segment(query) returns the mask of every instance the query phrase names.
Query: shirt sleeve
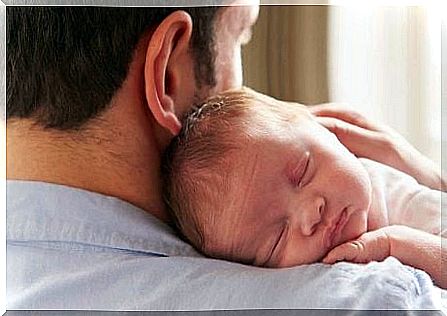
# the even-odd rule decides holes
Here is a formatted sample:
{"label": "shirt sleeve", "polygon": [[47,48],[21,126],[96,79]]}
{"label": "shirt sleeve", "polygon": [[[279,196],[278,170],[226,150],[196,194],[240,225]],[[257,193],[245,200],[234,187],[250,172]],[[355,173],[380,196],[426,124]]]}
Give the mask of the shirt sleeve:
{"label": "shirt sleeve", "polygon": [[421,185],[412,177],[398,170],[371,160],[360,158],[361,162],[367,170],[370,176],[373,189],[376,193],[374,197],[381,200],[375,203],[384,207],[387,214],[389,225],[398,224],[405,225],[447,238],[447,230],[445,226],[447,223],[446,213],[442,211],[446,206],[446,202],[447,194],[437,190],[433,190],[425,186]]}

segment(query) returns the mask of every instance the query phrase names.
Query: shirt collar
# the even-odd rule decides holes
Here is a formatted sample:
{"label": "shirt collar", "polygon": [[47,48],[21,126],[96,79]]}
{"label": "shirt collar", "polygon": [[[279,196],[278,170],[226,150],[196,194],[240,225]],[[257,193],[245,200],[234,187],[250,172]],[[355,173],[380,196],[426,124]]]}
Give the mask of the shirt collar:
{"label": "shirt collar", "polygon": [[144,252],[164,256],[199,256],[193,247],[179,239],[170,227],[145,211],[117,198],[62,185],[33,181],[7,180],[7,241],[65,242],[70,243],[83,244],[96,247],[104,247],[122,250]]}

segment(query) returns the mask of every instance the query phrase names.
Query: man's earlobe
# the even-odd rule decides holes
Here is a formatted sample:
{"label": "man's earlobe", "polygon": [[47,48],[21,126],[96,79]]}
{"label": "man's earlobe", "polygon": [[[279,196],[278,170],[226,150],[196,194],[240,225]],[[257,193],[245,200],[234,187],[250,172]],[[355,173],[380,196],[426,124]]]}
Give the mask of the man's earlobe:
{"label": "man's earlobe", "polygon": [[168,65],[171,59],[178,58],[179,55],[188,53],[192,29],[192,21],[190,16],[184,11],[176,11],[163,20],[152,35],[147,46],[146,57],[144,69],[145,89],[147,103],[155,119],[160,125],[169,130],[171,134],[176,135],[180,132],[181,124],[176,114],[175,101],[171,95],[172,84],[176,79],[171,76]]}
{"label": "man's earlobe", "polygon": [[156,119],[160,124],[161,125],[170,131],[172,135],[176,135],[180,133],[181,128],[181,124],[178,118],[175,113],[175,109],[174,102],[168,95],[164,95],[162,100],[161,100],[163,111],[164,112],[160,114],[164,116],[160,120],[160,118]]}

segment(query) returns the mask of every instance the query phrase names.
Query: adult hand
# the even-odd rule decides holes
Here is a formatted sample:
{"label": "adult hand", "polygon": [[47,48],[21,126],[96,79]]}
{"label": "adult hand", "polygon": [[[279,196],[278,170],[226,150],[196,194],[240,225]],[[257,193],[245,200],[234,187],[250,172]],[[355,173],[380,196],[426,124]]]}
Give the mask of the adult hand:
{"label": "adult hand", "polygon": [[421,184],[434,189],[446,191],[447,187],[443,176],[441,178],[441,173],[434,163],[419,152],[402,136],[388,126],[374,122],[366,118],[357,112],[346,107],[331,103],[308,107],[311,113],[316,116],[317,121],[334,133],[340,141],[354,154],[358,157],[364,157],[390,166],[408,174],[413,177]]}

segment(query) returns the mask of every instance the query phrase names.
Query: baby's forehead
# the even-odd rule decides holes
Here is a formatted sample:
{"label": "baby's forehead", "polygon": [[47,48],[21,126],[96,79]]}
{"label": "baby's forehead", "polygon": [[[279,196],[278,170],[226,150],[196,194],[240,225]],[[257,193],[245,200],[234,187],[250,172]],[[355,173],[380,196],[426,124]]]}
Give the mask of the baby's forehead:
{"label": "baby's forehead", "polygon": [[303,105],[297,103],[287,102],[279,100],[274,99],[266,96],[262,96],[252,100],[251,99],[248,114],[253,119],[257,118],[262,120],[263,122],[276,121],[290,122],[295,121],[300,119],[309,118],[310,114],[309,110]]}
{"label": "baby's forehead", "polygon": [[263,143],[278,142],[289,137],[291,129],[298,127],[303,122],[308,119],[310,115],[307,109],[304,109],[298,105],[277,101],[277,104],[266,104],[255,99],[246,112],[235,119],[234,124],[230,128],[230,132],[226,134],[239,143],[238,149],[242,150],[246,150],[249,146],[254,145],[258,146]]}

